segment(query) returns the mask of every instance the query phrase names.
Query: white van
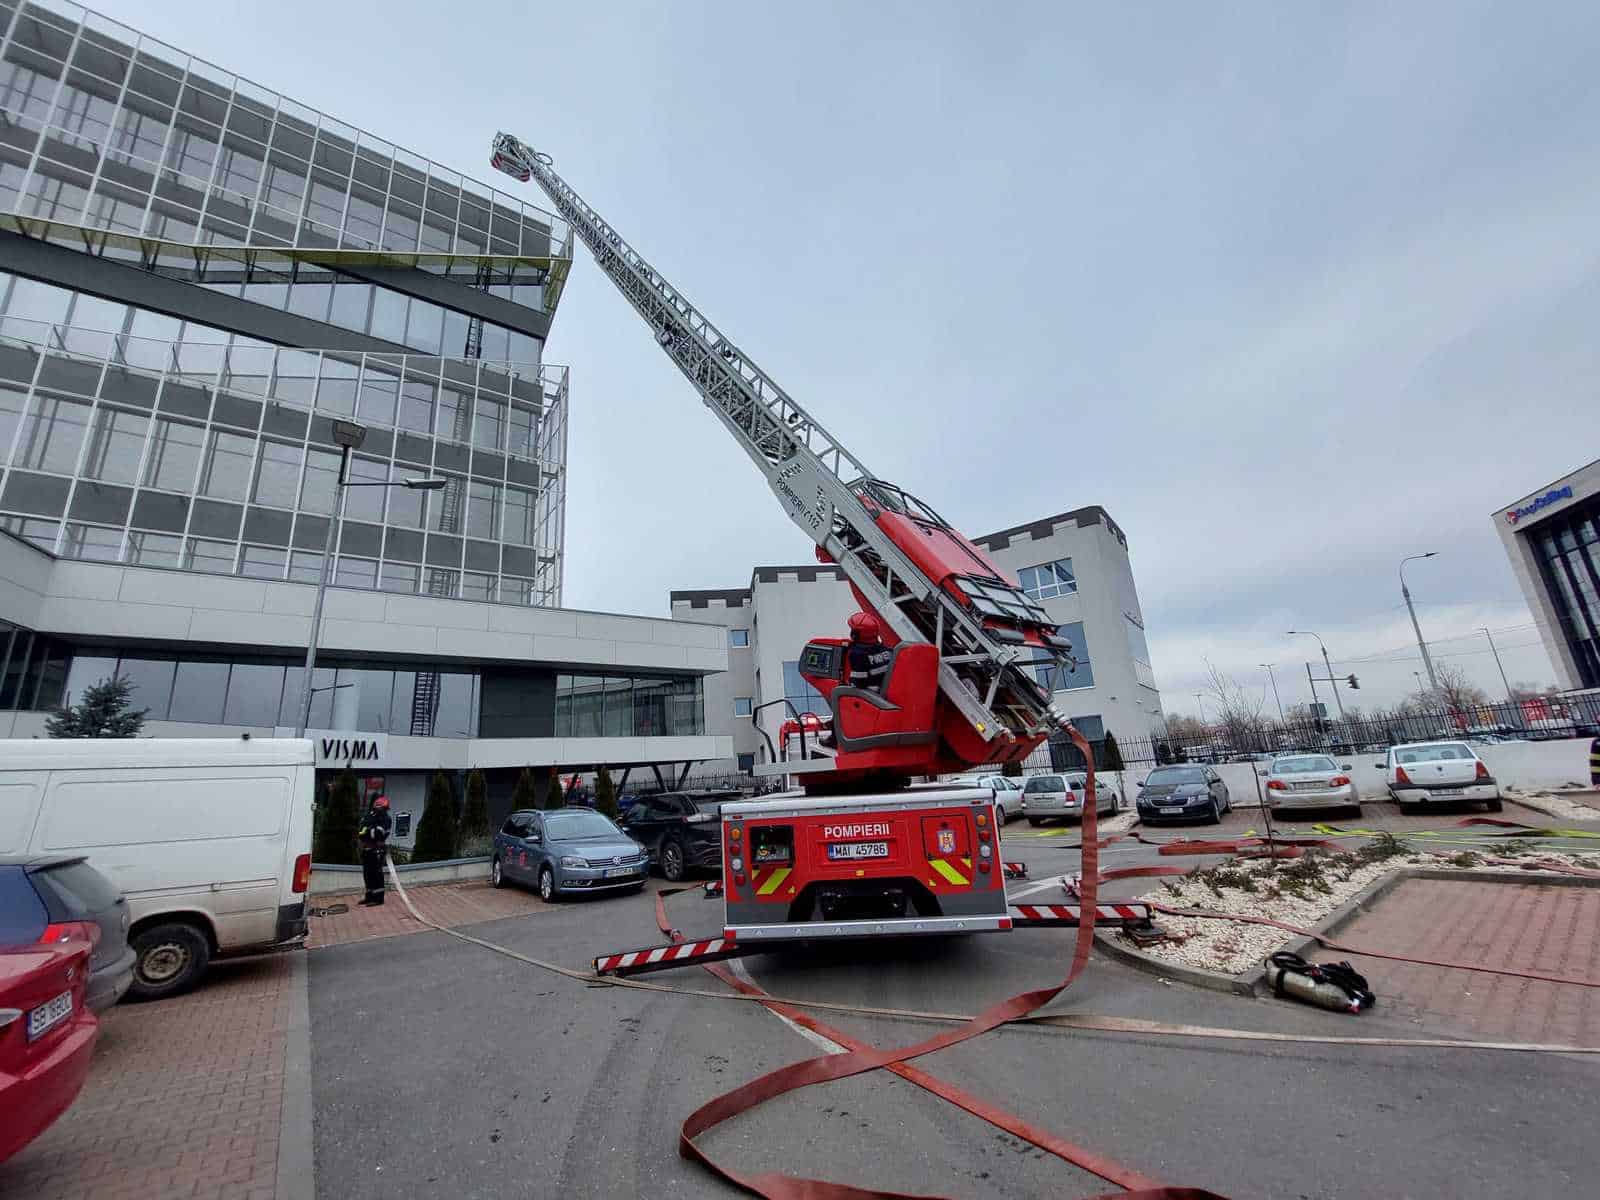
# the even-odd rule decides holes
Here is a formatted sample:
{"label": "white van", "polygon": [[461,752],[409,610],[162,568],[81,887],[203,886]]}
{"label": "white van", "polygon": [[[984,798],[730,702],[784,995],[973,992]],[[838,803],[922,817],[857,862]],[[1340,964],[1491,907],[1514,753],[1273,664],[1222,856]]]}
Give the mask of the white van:
{"label": "white van", "polygon": [[138,955],[131,992],[144,999],[172,995],[194,985],[212,957],[294,946],[306,936],[315,767],[311,740],[243,739],[88,739],[0,741],[0,853],[81,853],[122,891],[129,904],[129,941]]}

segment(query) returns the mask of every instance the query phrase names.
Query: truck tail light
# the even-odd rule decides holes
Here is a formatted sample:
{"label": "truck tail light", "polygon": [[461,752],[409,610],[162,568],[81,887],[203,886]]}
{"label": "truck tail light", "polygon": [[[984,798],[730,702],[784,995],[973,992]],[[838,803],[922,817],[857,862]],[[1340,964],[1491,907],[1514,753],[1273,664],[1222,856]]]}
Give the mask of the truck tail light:
{"label": "truck tail light", "polygon": [[97,945],[101,937],[101,931],[99,925],[93,922],[77,921],[49,923],[39,937],[38,944],[58,944],[73,940],[83,940],[89,942],[91,946]]}
{"label": "truck tail light", "polygon": [[1281,780],[1273,779],[1266,784],[1268,790],[1277,791],[1287,791],[1287,784]]}
{"label": "truck tail light", "polygon": [[296,894],[303,894],[308,891],[311,872],[311,854],[300,854],[295,861],[292,879],[292,891]]}
{"label": "truck tail light", "polygon": [[1410,785],[1412,782],[1404,768],[1396,766],[1396,777],[1395,781],[1397,785]]}
{"label": "truck tail light", "polygon": [[1488,780],[1491,778],[1490,773],[1485,763],[1480,760],[1476,765],[1476,778],[1479,780]]}

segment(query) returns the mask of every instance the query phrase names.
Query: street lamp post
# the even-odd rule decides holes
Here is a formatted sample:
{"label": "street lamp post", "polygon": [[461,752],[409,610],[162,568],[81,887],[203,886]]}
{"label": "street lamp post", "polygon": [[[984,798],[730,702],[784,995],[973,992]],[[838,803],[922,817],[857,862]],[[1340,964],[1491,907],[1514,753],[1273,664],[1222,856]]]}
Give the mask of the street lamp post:
{"label": "street lamp post", "polygon": [[367,430],[365,426],[353,421],[334,420],[333,439],[342,450],[334,499],[328,523],[302,678],[295,737],[304,737],[308,726],[313,694],[312,679],[318,647],[321,621],[334,552],[348,488],[360,486],[375,487],[404,487],[409,489],[434,491],[444,488],[448,481],[440,478],[410,478],[398,481],[370,481],[352,482],[347,478],[351,452],[363,443]]}
{"label": "street lamp post", "polygon": [[1422,554],[1407,556],[1400,561],[1399,570],[1403,599],[1408,610],[1431,689],[1437,693],[1438,685],[1434,669],[1415,611],[1411,595],[1405,581],[1404,567],[1407,562],[1435,557],[1437,552],[1427,552]]}
{"label": "street lamp post", "polygon": [[1280,724],[1285,723],[1284,711],[1275,681],[1275,676],[1273,672],[1273,664],[1265,663],[1261,664],[1268,672],[1280,718]]}
{"label": "street lamp post", "polygon": [[1349,728],[1342,705],[1342,698],[1339,693],[1338,685],[1332,674],[1330,660],[1325,645],[1319,635],[1310,631],[1286,631],[1291,635],[1313,636],[1318,641],[1324,661],[1330,688],[1334,694],[1339,714],[1340,722],[1346,726],[1347,737],[1349,734]]}

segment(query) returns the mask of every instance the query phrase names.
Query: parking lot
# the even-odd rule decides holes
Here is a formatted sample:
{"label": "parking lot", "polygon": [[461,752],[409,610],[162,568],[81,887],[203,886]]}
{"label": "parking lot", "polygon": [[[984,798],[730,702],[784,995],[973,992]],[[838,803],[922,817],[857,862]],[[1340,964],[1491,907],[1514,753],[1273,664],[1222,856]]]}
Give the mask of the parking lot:
{"label": "parking lot", "polygon": [[[239,963],[188,997],[111,1012],[90,1089],[58,1127],[0,1171],[0,1191],[43,1196],[294,1197],[313,1164],[319,1194],[338,1197],[567,1195],[734,1194],[676,1152],[679,1122],[701,1103],[770,1069],[832,1048],[757,1004],[584,983],[440,933],[413,919],[391,892],[389,905],[316,917],[311,951]],[[1237,1197],[1366,1195],[1457,1196],[1582,1192],[1593,1159],[1583,1123],[1570,1120],[1574,1099],[1600,1095],[1594,1060],[1569,1056],[1129,1036],[1045,1027],[1008,1027],[920,1061],[918,1065],[1006,1110],[1148,1175]],[[707,1147],[730,1163],[929,1195],[1098,1196],[1108,1184],[882,1071],[777,1099],[706,1135]],[[1595,993],[1484,985],[1498,1019],[1473,1025],[1470,995],[1484,977],[1365,963],[1381,1003],[1361,1018],[1189,988],[1094,954],[1087,973],[1048,1010],[1317,1036],[1591,1038],[1600,1025]],[[874,1007],[965,1013],[1063,975],[1073,932],[1035,929],[979,937],[815,947],[743,958],[734,967],[773,995]],[[412,890],[426,917],[531,958],[583,971],[594,953],[657,943],[653,882],[645,894],[545,905],[528,892],[467,882]],[[1078,828],[1011,824],[1004,853],[1031,868],[1012,896],[1061,901],[1060,875],[1076,873]],[[929,1036],[927,1022],[822,1013],[831,1026],[873,1045],[902,1045]],[[301,1083],[312,1118],[298,1135],[293,1125],[293,988],[303,967],[310,1029]],[[668,900],[670,919],[689,937],[717,932],[721,907],[691,891]],[[1362,829],[1448,829],[1458,815],[1421,819],[1370,805]],[[1158,848],[1126,837],[1103,850],[1106,868],[1153,860]],[[1417,934],[1393,910],[1361,936],[1415,946]],[[728,992],[702,969],[652,975],[659,984]],[[1450,904],[1457,956],[1491,951]],[[1239,809],[1222,823],[1224,836],[1261,828],[1260,811]],[[1155,839],[1217,836],[1216,825],[1148,832]],[[1588,889],[1573,920],[1593,922]],[[1534,997],[1533,1016],[1517,1013],[1517,995]],[[1493,1097],[1486,1104],[1460,1105],[1464,1093]],[[1278,828],[1310,833],[1314,817]]]}

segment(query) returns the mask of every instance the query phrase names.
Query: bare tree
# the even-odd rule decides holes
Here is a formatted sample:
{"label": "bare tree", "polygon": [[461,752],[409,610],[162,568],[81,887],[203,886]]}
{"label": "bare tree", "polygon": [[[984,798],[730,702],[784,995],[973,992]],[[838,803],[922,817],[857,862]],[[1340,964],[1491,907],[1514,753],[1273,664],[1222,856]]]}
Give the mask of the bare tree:
{"label": "bare tree", "polygon": [[1255,693],[1208,662],[1208,691],[1218,713],[1217,722],[1230,748],[1237,750],[1261,750],[1266,744],[1266,722],[1264,718],[1266,699],[1265,688]]}
{"label": "bare tree", "polygon": [[1462,713],[1487,703],[1487,695],[1482,689],[1469,682],[1464,672],[1454,664],[1440,663],[1435,670],[1438,686],[1430,697],[1436,707],[1441,707],[1453,714]]}

